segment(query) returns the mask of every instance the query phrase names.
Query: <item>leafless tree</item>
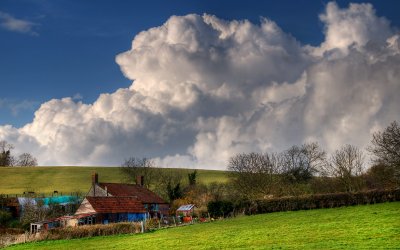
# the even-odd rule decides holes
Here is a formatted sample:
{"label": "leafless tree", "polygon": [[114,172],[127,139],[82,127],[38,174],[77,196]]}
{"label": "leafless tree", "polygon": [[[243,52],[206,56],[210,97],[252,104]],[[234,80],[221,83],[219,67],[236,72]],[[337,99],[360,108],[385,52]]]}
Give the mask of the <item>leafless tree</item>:
{"label": "leafless tree", "polygon": [[316,142],[311,143],[307,143],[300,146],[293,146],[281,154],[281,163],[282,173],[286,180],[291,183],[295,183],[306,182],[318,173],[322,173],[324,166],[326,162],[326,152],[322,150]]}
{"label": "leafless tree", "polygon": [[345,145],[340,149],[335,151],[332,155],[330,159],[329,166],[330,174],[340,180],[346,192],[347,191],[358,191],[361,187],[361,182],[360,177],[363,172],[363,168],[364,158],[362,151],[356,147],[352,145]]}
{"label": "leafless tree", "polygon": [[31,167],[39,165],[37,163],[37,159],[30,154],[28,153],[24,153],[20,155],[19,156],[15,164],[16,165],[22,167]]}
{"label": "leafless tree", "polygon": [[394,121],[382,132],[377,132],[373,134],[373,138],[371,142],[372,144],[366,149],[374,156],[373,160],[375,164],[379,164],[388,166],[394,169],[397,179],[400,180],[400,128],[398,122]]}
{"label": "leafless tree", "polygon": [[155,173],[155,164],[153,160],[151,159],[145,158],[141,158],[131,157],[124,161],[125,162],[121,165],[120,169],[126,181],[131,183],[135,183],[138,176],[143,176],[144,178],[144,186],[148,188],[151,186],[154,181]]}
{"label": "leafless tree", "polygon": [[0,152],[12,151],[10,150],[14,149],[14,146],[6,141],[5,140],[1,140],[3,141],[0,141]]}
{"label": "leafless tree", "polygon": [[32,198],[27,198],[25,202],[22,206],[22,214],[20,218],[21,223],[24,225],[34,222],[42,221],[46,219],[46,214],[47,216],[48,211],[44,205],[43,201],[39,201],[37,202]]}
{"label": "leafless tree", "polygon": [[251,153],[242,153],[244,154],[239,154],[230,158],[228,168],[233,178],[234,185],[245,197],[250,199],[268,196],[273,194],[273,190],[276,186],[278,179],[278,174],[279,170],[278,166],[279,160],[279,156],[273,153],[269,154]]}

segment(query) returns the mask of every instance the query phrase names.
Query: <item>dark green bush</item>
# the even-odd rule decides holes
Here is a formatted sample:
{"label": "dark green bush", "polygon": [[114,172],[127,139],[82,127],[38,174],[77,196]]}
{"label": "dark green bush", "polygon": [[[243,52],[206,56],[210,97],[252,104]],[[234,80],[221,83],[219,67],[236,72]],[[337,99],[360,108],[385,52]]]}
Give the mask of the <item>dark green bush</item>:
{"label": "dark green bush", "polygon": [[210,215],[210,216],[215,218],[218,217],[227,217],[234,209],[233,203],[229,201],[212,201],[208,203],[207,208]]}
{"label": "dark green bush", "polygon": [[370,204],[396,201],[400,201],[400,189],[394,189],[392,190],[372,190],[363,192],[351,193],[345,193],[323,194],[305,196],[289,197],[276,198],[274,199],[258,200],[254,202],[241,202],[235,207],[237,211],[243,211],[247,214],[257,214],[284,211],[290,211],[337,207]]}

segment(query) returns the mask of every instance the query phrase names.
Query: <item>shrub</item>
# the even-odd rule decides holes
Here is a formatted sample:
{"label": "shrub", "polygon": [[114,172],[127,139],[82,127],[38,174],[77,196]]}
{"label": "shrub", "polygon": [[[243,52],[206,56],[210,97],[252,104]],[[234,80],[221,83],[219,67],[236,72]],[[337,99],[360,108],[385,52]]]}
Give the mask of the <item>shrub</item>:
{"label": "shrub", "polygon": [[207,204],[208,211],[211,217],[227,217],[234,209],[233,203],[229,201],[212,201]]}
{"label": "shrub", "polygon": [[61,228],[57,228],[46,231],[42,233],[42,239],[52,239],[50,240],[59,239],[70,239],[87,237],[100,236],[106,236],[111,235],[122,234],[139,233],[141,230],[141,223],[132,223],[124,222],[122,223],[113,223],[105,225],[100,224],[96,225],[89,225],[74,227]]}
{"label": "shrub", "polygon": [[241,208],[244,209],[246,214],[257,214],[274,212],[304,210],[322,208],[331,208],[336,207],[357,205],[381,203],[384,202],[400,201],[400,189],[394,189],[392,190],[372,190],[363,192],[351,193],[345,193],[323,194],[306,196],[288,197],[279,198],[264,200],[260,200],[253,202],[243,202]]}
{"label": "shrub", "polygon": [[9,223],[12,219],[12,216],[10,212],[2,210],[0,210],[0,227],[7,227]]}

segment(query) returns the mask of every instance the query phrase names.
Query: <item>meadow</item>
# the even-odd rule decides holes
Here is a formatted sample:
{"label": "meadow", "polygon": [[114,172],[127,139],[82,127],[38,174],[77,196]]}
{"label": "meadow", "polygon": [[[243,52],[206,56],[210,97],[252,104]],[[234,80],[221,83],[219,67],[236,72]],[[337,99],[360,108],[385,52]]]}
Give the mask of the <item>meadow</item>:
{"label": "meadow", "polygon": [[[89,190],[91,183],[91,175],[95,170],[99,175],[99,182],[110,182],[121,183],[127,181],[117,167],[33,167],[29,168],[9,167],[0,167],[0,173],[1,178],[0,185],[0,194],[21,194],[24,192],[33,191],[37,193],[51,193],[55,190],[67,194],[73,192],[85,193]],[[226,172],[222,171],[208,170],[198,170],[198,175],[197,179],[199,183],[224,182],[228,179]],[[194,170],[188,169],[158,169],[161,171],[169,171],[186,174]]]}
{"label": "meadow", "polygon": [[248,216],[243,216],[231,219],[167,229],[163,229],[148,233],[132,235],[122,235],[68,240],[46,241],[12,246],[8,249],[18,250],[29,249],[75,249],[83,248],[88,249],[380,249],[400,249],[400,202],[314,210],[285,212]]}

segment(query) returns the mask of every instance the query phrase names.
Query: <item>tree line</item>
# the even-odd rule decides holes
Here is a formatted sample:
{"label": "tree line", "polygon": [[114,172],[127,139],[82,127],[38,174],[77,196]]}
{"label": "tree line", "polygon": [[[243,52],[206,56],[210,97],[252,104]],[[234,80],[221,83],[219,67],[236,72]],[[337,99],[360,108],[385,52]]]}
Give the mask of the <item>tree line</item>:
{"label": "tree line", "polygon": [[398,123],[394,120],[384,131],[374,133],[370,145],[366,148],[372,158],[372,167],[364,169],[366,155],[358,148],[352,145],[345,145],[335,151],[329,156],[316,142],[308,143],[298,146],[293,146],[280,153],[245,153],[236,155],[230,158],[228,166],[234,187],[242,197],[249,199],[260,199],[268,197],[292,196],[294,195],[324,193],[347,192],[355,192],[370,189],[381,189],[398,187],[400,183],[400,129]]}
{"label": "tree line", "polygon": [[37,166],[37,159],[34,157],[29,153],[23,153],[15,157],[12,153],[13,148],[14,150],[14,146],[6,141],[2,140],[1,142],[0,140],[0,167],[11,167],[15,166],[26,167]]}
{"label": "tree line", "polygon": [[360,149],[352,145],[345,145],[328,155],[317,142],[306,143],[302,145],[295,145],[282,152],[277,153],[273,152],[259,153],[254,152],[237,154],[230,158],[227,166],[229,178],[228,183],[211,183],[207,185],[196,182],[196,171],[188,172],[186,178],[182,171],[171,170],[160,170],[156,168],[153,160],[145,158],[130,158],[123,163],[120,169],[129,182],[133,182],[138,175],[144,176],[145,186],[152,190],[171,203],[172,210],[180,205],[189,203],[196,204],[200,211],[209,212],[225,216],[231,212],[234,207],[240,207],[243,202],[295,196],[340,193],[351,193],[375,189],[392,189],[400,186],[400,130],[399,125],[395,120],[383,131],[374,133],[370,144],[366,150],[372,158],[371,167],[367,168],[366,154]]}

